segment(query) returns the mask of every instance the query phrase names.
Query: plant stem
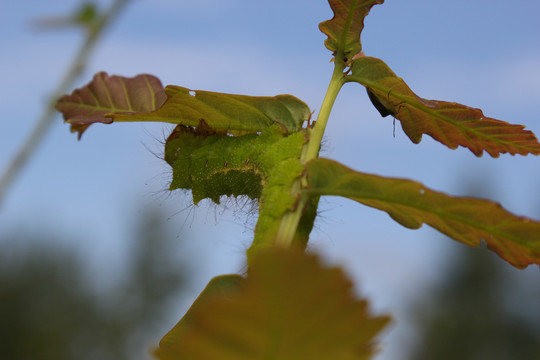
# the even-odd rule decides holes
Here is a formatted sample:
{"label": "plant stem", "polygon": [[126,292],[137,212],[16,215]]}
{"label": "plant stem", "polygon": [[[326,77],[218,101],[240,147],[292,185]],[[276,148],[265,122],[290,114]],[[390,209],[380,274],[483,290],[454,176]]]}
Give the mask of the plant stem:
{"label": "plant stem", "polygon": [[310,132],[309,140],[304,157],[300,160],[303,162],[307,162],[318,157],[322,139],[333,105],[341,88],[345,82],[345,78],[343,73],[344,67],[343,63],[337,62],[336,61],[333,74],[316,121]]}
{"label": "plant stem", "polygon": [[[309,129],[309,141],[304,147],[300,161],[304,164],[318,157],[324,132],[334,103],[340,90],[344,83],[344,66],[343,62],[336,61],[334,64],[334,70],[316,121],[312,129]],[[294,245],[295,235],[297,231],[300,220],[309,201],[310,197],[301,194],[301,190],[303,186],[307,185],[307,180],[304,175],[293,184],[290,192],[299,199],[295,210],[284,215],[281,221],[279,229],[276,238],[276,244],[287,247]],[[334,59],[340,59],[344,57],[338,55]]]}
{"label": "plant stem", "polygon": [[21,171],[44,138],[56,118],[57,111],[53,108],[57,98],[68,91],[74,82],[84,69],[87,61],[99,38],[103,31],[120,13],[122,9],[130,0],[115,0],[107,11],[96,20],[87,30],[87,35],[82,45],[68,70],[57,88],[52,94],[51,99],[48,103],[46,109],[31,131],[25,142],[21,146],[0,178],[0,205],[9,188]]}

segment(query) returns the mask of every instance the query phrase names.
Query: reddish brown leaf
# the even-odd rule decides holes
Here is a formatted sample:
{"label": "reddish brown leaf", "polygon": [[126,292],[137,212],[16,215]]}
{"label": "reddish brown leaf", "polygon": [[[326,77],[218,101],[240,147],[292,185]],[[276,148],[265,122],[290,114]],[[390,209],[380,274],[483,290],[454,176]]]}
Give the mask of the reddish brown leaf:
{"label": "reddish brown leaf", "polygon": [[425,223],[454,239],[471,246],[478,246],[483,240],[490,249],[517,268],[524,268],[531,264],[540,265],[540,222],[524,217],[514,215],[502,208],[500,204],[485,200],[468,197],[454,197],[428,189],[418,182],[403,179],[389,178],[357,172],[331,160],[320,158],[308,163],[309,188],[305,191],[316,196],[329,195],[343,196],[386,212],[396,221],[408,228],[417,229]]}
{"label": "reddish brown leaf", "polygon": [[360,35],[364,27],[364,19],[368,14],[371,8],[377,4],[382,4],[385,0],[329,0],[329,3],[334,13],[334,17],[330,20],[322,22],[319,26],[320,30],[329,37],[325,41],[326,47],[335,54],[338,52],[342,52],[345,61],[352,59],[354,55],[358,54],[362,48],[360,40]]}
{"label": "reddish brown leaf", "polygon": [[64,120],[71,124],[71,132],[79,132],[78,137],[93,123],[102,123],[109,124],[113,122],[112,118],[106,115],[115,112],[150,112],[160,107],[166,100],[164,89],[159,79],[151,75],[144,74],[129,78],[118,76],[108,76],[104,71],[96,74],[90,83],[79,89],[74,90],[71,95],[65,95],[59,99],[56,105],[56,109],[63,113]]}
{"label": "reddish brown leaf", "polygon": [[352,62],[351,69],[352,73],[347,77],[347,81],[354,81],[366,86],[371,100],[383,116],[392,115],[401,122],[403,130],[414,143],[419,143],[424,133],[452,149],[463,146],[471,150],[475,155],[481,156],[484,150],[493,157],[498,157],[501,153],[518,154],[540,154],[540,144],[532,132],[524,129],[523,125],[516,125],[484,116],[481,110],[465,106],[457,103],[424,99],[416,95],[401,78],[397,77],[387,65],[380,59],[369,57],[359,57]]}

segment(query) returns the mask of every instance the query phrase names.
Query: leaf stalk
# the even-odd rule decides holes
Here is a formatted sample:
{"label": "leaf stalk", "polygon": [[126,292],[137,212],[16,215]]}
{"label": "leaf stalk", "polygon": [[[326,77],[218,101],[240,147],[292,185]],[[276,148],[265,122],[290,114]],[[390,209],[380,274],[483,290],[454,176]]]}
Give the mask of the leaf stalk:
{"label": "leaf stalk", "polygon": [[[345,67],[342,54],[337,53],[335,57],[334,70],[320,110],[315,123],[311,129],[308,129],[309,139],[303,150],[300,160],[303,165],[311,160],[318,157],[324,132],[333,106],[341,88],[345,82],[345,78],[344,71]],[[301,218],[312,197],[302,193],[301,189],[307,185],[307,177],[304,175],[293,184],[291,191],[292,195],[298,198],[298,202],[294,211],[289,212],[284,215],[281,221],[276,238],[276,245],[287,247],[295,245],[305,246],[306,239],[299,239],[296,235]],[[302,244],[296,244],[299,240]]]}

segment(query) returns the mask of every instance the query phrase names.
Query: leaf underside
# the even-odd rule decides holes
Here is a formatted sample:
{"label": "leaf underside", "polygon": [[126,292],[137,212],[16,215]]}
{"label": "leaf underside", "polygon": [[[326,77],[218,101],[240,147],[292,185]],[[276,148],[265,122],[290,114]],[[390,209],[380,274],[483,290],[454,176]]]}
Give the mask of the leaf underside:
{"label": "leaf underside", "polygon": [[164,89],[159,79],[151,75],[142,74],[131,78],[116,76],[110,76],[103,72],[98,72],[90,83],[79,89],[74,90],[71,95],[65,95],[59,99],[55,108],[62,113],[65,121],[71,124],[71,132],[78,132],[79,139],[85,130],[93,123],[101,123],[110,124],[112,120],[107,114],[113,112],[150,112],[160,107],[166,100]]}
{"label": "leaf underside", "polygon": [[357,172],[331,160],[320,158],[310,162],[307,166],[309,185],[308,193],[319,196],[324,195],[343,196],[386,212],[395,220],[407,228],[416,229],[425,223],[454,239],[470,246],[479,246],[483,240],[488,247],[509,263],[518,268],[524,268],[531,264],[540,265],[540,223],[531,219],[514,215],[505,210],[497,203],[485,200],[467,197],[454,197],[428,189],[418,182],[403,179],[389,178]]}
{"label": "leaf underside", "polygon": [[164,89],[159,79],[150,75],[141,75],[131,78],[116,76],[109,76],[103,72],[96,74],[90,83],[79,89],[74,90],[72,94],[61,97],[56,104],[56,109],[63,113],[64,120],[71,124],[71,132],[79,132],[79,138],[92,123],[102,123],[142,121],[164,122],[196,127],[205,127],[215,130],[234,134],[257,133],[276,124],[280,126],[283,133],[298,132],[311,115],[309,107],[303,102],[292,95],[263,96],[248,96],[193,90],[177,86],[168,86]]}
{"label": "leaf underside", "polygon": [[386,317],[374,317],[369,314],[366,301],[356,299],[352,290],[352,284],[340,269],[324,267],[316,257],[307,255],[294,249],[284,249],[270,248],[258,253],[249,268],[247,278],[239,279],[233,275],[216,279],[210,283],[184,317],[162,340],[155,354],[159,360],[186,359],[226,360],[259,359],[290,360],[307,359],[368,359],[374,350],[373,339],[390,320]]}
{"label": "leaf underside", "polygon": [[424,133],[452,149],[462,146],[467,148],[477,156],[481,156],[484,150],[494,158],[504,153],[525,155],[529,154],[540,155],[540,144],[532,132],[524,129],[523,125],[516,125],[484,116],[481,110],[450,102],[423,99],[416,95],[401,78],[397,77],[382,60],[370,57],[359,57],[351,63],[351,74],[347,76],[347,81],[358,82],[366,87],[371,100],[383,116],[392,115],[401,122],[403,130],[414,143],[419,143]]}
{"label": "leaf underside", "polygon": [[342,54],[344,58],[339,60],[346,63],[362,50],[360,39],[361,33],[364,27],[364,19],[368,14],[371,8],[377,4],[382,4],[385,0],[329,0],[329,3],[334,13],[334,15],[332,19],[320,23],[319,29],[329,37],[325,41],[325,46],[335,55],[338,53]]}
{"label": "leaf underside", "polygon": [[202,123],[215,130],[225,131],[233,133],[254,133],[278,123],[286,133],[301,130],[304,122],[308,120],[311,114],[308,106],[302,101],[291,95],[280,95],[269,97],[248,96],[193,90],[177,86],[168,86],[164,89],[168,97],[166,102],[156,111],[146,114],[127,114],[123,113],[109,114],[114,121],[156,121],[179,124],[190,126],[198,126]]}

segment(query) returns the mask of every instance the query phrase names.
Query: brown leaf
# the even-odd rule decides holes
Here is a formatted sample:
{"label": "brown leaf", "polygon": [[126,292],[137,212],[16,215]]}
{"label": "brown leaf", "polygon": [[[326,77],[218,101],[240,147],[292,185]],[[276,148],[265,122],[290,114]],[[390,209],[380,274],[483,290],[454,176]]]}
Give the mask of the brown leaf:
{"label": "brown leaf", "polygon": [[329,37],[325,41],[326,47],[335,54],[341,52],[344,57],[345,62],[351,59],[362,50],[360,39],[361,33],[364,27],[364,19],[368,14],[371,8],[377,4],[382,4],[385,0],[329,0],[329,3],[334,13],[333,19],[320,23],[319,27],[321,31]]}
{"label": "brown leaf", "polygon": [[328,195],[343,196],[359,202],[363,204],[386,212],[396,221],[408,228],[417,229],[425,223],[454,239],[470,246],[479,246],[483,240],[490,249],[517,268],[524,268],[531,264],[540,265],[540,222],[524,217],[514,215],[504,209],[500,204],[486,200],[468,197],[454,197],[428,189],[418,182],[403,179],[389,178],[357,172],[331,160],[320,158],[308,163],[307,168],[309,179],[308,193],[319,196]]}
{"label": "brown leaf", "polygon": [[166,100],[164,89],[159,79],[151,75],[142,74],[131,78],[116,76],[108,76],[104,71],[96,74],[90,83],[79,89],[74,90],[71,95],[65,95],[59,99],[55,108],[62,113],[65,121],[71,124],[71,132],[78,132],[79,140],[84,131],[93,123],[102,123],[109,124],[114,121],[107,114],[122,112],[150,112],[160,107]]}
{"label": "brown leaf", "polygon": [[481,156],[484,150],[494,158],[503,153],[516,154],[540,154],[540,144],[532,132],[524,129],[524,125],[516,125],[484,116],[481,110],[452,102],[423,99],[415,94],[401,78],[397,77],[387,65],[380,59],[369,57],[359,57],[352,62],[351,69],[352,74],[347,76],[347,81],[354,81],[366,86],[371,100],[382,116],[392,115],[401,122],[403,130],[414,143],[419,143],[424,133],[453,149],[462,146],[466,147],[477,156]]}
{"label": "brown leaf", "polygon": [[163,338],[155,354],[161,360],[189,359],[222,360],[241,360],[264,359],[287,360],[310,359],[325,360],[344,359],[368,359],[373,352],[374,338],[389,321],[389,317],[375,317],[370,314],[366,300],[357,300],[352,289],[352,285],[341,269],[324,267],[314,255],[307,255],[295,249],[266,248],[255,255],[245,279],[232,276],[222,276],[211,281],[182,320]]}

